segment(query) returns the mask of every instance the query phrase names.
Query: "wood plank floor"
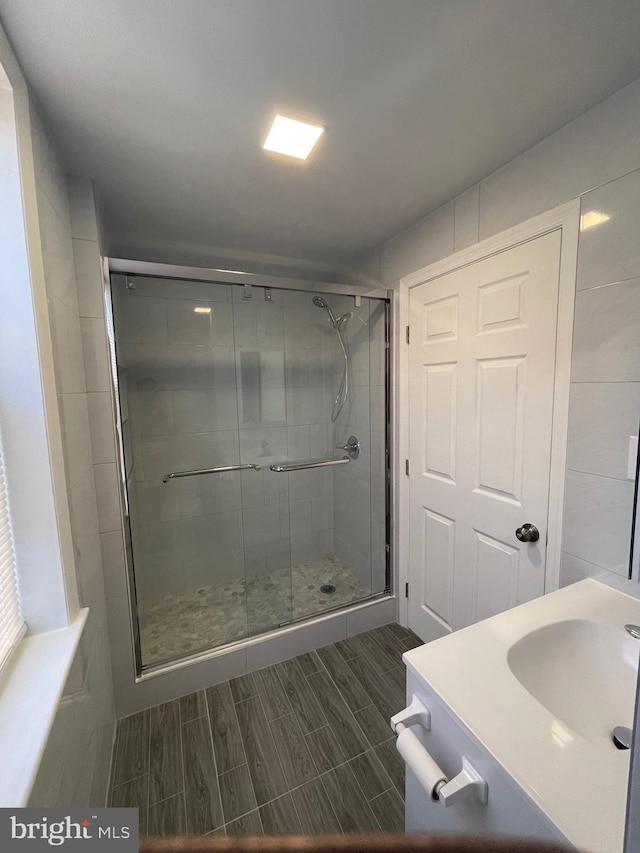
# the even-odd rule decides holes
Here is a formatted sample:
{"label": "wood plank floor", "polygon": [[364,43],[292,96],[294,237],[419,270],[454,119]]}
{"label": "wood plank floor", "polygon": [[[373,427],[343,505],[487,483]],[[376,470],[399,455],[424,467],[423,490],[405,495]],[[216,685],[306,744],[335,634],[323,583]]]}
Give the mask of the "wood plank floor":
{"label": "wood plank floor", "polygon": [[119,721],[114,752],[110,804],[140,808],[140,834],[159,835],[262,835],[403,831],[404,766],[396,750],[388,718],[405,706],[403,652],[422,643],[413,633],[395,623],[139,713]]}

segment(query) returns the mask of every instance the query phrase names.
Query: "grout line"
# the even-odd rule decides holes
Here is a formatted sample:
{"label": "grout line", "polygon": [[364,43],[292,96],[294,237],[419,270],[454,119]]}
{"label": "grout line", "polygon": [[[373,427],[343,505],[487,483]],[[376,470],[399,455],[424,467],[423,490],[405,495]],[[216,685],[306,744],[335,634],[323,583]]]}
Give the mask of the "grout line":
{"label": "grout line", "polygon": [[151,788],[151,709],[148,709],[147,714],[148,721],[147,724],[148,735],[147,752],[147,767],[149,779],[147,787],[146,819],[147,833],[149,830],[150,806]]}
{"label": "grout line", "polygon": [[176,704],[178,721],[178,732],[180,756],[180,766],[182,778],[183,806],[185,833],[187,829],[186,798],[186,792],[184,760],[184,742],[182,728],[182,718],[180,700],[176,700]]}
{"label": "grout line", "polygon": [[332,800],[320,775],[317,778],[320,783],[325,794],[330,807],[335,819],[337,826],[339,826],[342,833],[344,834],[344,830],[342,829],[342,825],[339,819]]}
{"label": "grout line", "polygon": [[[334,685],[348,712],[352,717],[355,724],[361,732],[364,738],[365,742],[369,743],[366,733],[346,701],[337,683],[333,678],[329,670],[325,668],[328,676]],[[375,704],[369,693],[359,679],[356,680],[360,683],[367,696],[372,699],[371,704],[364,707],[369,707]],[[358,757],[368,750],[363,750],[363,752],[359,753],[355,756],[353,756],[344,763],[346,763],[353,758]],[[357,677],[354,672],[354,677]],[[345,662],[347,666],[349,665]]]}
{"label": "grout line", "polygon": [[378,794],[373,797],[369,798],[366,795],[355,772],[353,774],[364,798],[366,802],[371,803],[375,799],[395,787],[393,781],[389,775],[384,765],[375,751],[375,747],[371,749],[374,756],[380,763],[386,776],[389,779],[390,785]]}
{"label": "grout line", "polygon": [[269,723],[282,719],[287,716],[289,716],[295,713],[293,709],[291,709],[291,710],[272,719],[268,719]]}
{"label": "grout line", "polygon": [[[306,746],[316,773],[315,779],[320,775],[318,767],[313,754],[306,740],[306,736],[302,730],[300,723],[295,713],[292,709],[291,715],[294,719],[298,727],[301,736]],[[276,751],[279,757],[280,755],[275,737],[273,737],[273,731],[271,731],[271,721],[268,721],[269,726],[274,742],[276,745]],[[288,715],[283,715],[276,719],[281,719],[285,716],[290,716]],[[289,788],[289,791],[293,790],[293,788]],[[313,731],[320,731],[317,729]],[[286,773],[285,775],[285,781],[286,779]],[[281,764],[282,760],[280,757]]]}
{"label": "grout line", "polygon": [[567,467],[566,471],[570,471],[573,473],[579,473],[586,476],[592,477],[596,477],[609,480],[621,482],[625,482],[633,484],[633,480],[626,477],[616,477],[608,475],[586,471],[580,469]]}
{"label": "grout line", "polygon": [[625,578],[628,577],[624,574],[620,574],[613,569],[609,569],[586,559],[578,555],[563,549],[561,553],[571,556],[597,569],[599,572],[606,571],[617,576]]}
{"label": "grout line", "polygon": [[201,719],[207,716],[209,716],[205,714],[201,714],[196,717],[190,718],[185,720],[181,722],[181,728],[188,724],[189,723],[194,722],[199,719]]}
{"label": "grout line", "polygon": [[[353,756],[353,758],[350,758],[343,762],[330,769],[331,770],[324,771],[317,776],[313,779],[296,786],[295,786],[277,797],[275,797],[268,801],[257,806],[242,814],[237,817],[232,821],[228,821],[227,823],[231,823],[244,817],[245,817],[252,812],[257,810],[258,812],[263,807],[272,803],[276,800],[280,799],[288,793],[290,794],[294,791],[298,790],[311,782],[318,780],[322,781],[324,777],[328,776],[329,774],[333,772],[337,769],[343,767],[348,764],[352,759],[359,756]],[[375,750],[375,747],[369,747],[369,749],[364,751],[363,753],[359,753],[359,755],[363,755],[365,751],[366,752]],[[381,793],[385,793],[392,788],[396,789],[392,782],[392,786]],[[371,801],[367,800],[363,793],[363,798],[368,805]],[[331,802],[330,798],[325,788],[325,792],[330,802]],[[404,803],[404,798],[400,795],[403,801]],[[351,772],[353,773],[353,769]],[[380,796],[380,794],[376,796]],[[357,783],[357,777],[356,780]]]}
{"label": "grout line", "polygon": [[184,790],[179,791],[172,795],[151,803],[151,806],[156,806],[160,804],[165,803],[179,796],[184,796]]}
{"label": "grout line", "polygon": [[112,755],[108,791],[108,800],[107,805],[111,807],[111,802],[113,798],[113,793],[116,787],[115,783],[117,768],[118,742],[119,740],[119,721],[116,719],[116,727],[114,741],[112,747]]}
{"label": "grout line", "polygon": [[[244,757],[244,762],[226,770],[221,774],[217,772],[217,758],[215,752],[215,746],[213,747],[214,759],[216,762],[216,769],[219,786],[220,787],[219,781],[222,775],[245,765],[248,767],[247,755],[238,720],[235,708],[235,703],[232,702],[233,712]],[[210,730],[212,734],[211,710],[209,707],[207,696],[207,692],[205,689],[205,700],[207,707],[207,715],[209,719]],[[229,684],[229,681],[213,686],[221,687],[225,684]],[[223,818],[224,816],[224,806],[223,808]],[[212,746],[213,744],[213,737],[212,739]]]}
{"label": "grout line", "polygon": [[129,778],[123,781],[118,783],[118,785],[112,786],[112,791],[121,786],[126,785],[132,782],[136,781],[150,774],[147,772]]}
{"label": "grout line", "polygon": [[[256,698],[260,705],[265,721],[267,725],[267,729],[271,737],[274,747],[275,754],[281,771],[283,780],[288,784],[280,756],[273,733],[271,729],[269,721],[265,712],[261,697],[258,695],[249,699]],[[251,773],[248,761],[247,760],[247,765],[256,803],[258,803],[254,781]],[[244,741],[242,731],[240,728],[240,736],[244,747]],[[263,804],[258,804],[258,810]],[[246,748],[245,749],[245,755],[247,755]],[[250,701],[248,699],[243,701]]]}
{"label": "grout line", "polygon": [[177,796],[181,795],[185,795],[185,791],[184,786],[182,789],[167,797],[165,797],[160,800],[154,801],[149,803],[149,807],[155,806],[159,803],[164,802]]}

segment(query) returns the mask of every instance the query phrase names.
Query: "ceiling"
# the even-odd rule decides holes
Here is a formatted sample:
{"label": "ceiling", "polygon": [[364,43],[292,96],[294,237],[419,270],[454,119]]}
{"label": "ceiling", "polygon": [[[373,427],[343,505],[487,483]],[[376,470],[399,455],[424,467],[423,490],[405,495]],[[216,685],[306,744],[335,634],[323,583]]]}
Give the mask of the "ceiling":
{"label": "ceiling", "polygon": [[[634,0],[175,0],[0,0],[0,16],[68,170],[96,178],[103,199],[108,250],[111,255],[199,264],[216,257],[302,259],[315,266],[336,270],[451,198],[640,75],[640,2]],[[263,151],[261,145],[275,110],[324,124],[327,131],[306,163]]]}

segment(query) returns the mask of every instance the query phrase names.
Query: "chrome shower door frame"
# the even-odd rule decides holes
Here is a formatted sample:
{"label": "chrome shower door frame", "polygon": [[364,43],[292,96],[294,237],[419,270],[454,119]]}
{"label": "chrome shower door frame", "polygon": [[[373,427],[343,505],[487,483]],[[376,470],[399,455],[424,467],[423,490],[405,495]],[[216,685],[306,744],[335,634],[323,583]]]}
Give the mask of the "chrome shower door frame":
{"label": "chrome shower door frame", "polygon": [[[357,287],[346,285],[231,271],[133,261],[125,259],[103,258],[103,295],[110,366],[112,409],[117,440],[116,461],[118,472],[118,487],[125,554],[125,568],[129,618],[132,632],[135,672],[135,680],[140,681],[151,673],[156,674],[185,662],[191,662],[224,648],[240,647],[249,641],[254,642],[256,637],[249,636],[226,645],[189,654],[179,660],[150,666],[144,664],[142,651],[127,484],[127,477],[117,364],[117,350],[111,280],[111,274],[191,280],[209,284],[232,284],[267,289],[294,290],[312,293],[372,298],[383,301],[385,310],[384,331],[385,409],[384,413],[385,433],[385,589],[371,596],[371,600],[392,594],[393,582],[391,511],[392,487],[390,442],[391,438],[391,373],[390,354],[391,304],[389,291],[382,288]],[[310,622],[331,612],[331,608],[301,621]],[[347,610],[363,602],[356,601],[338,608]],[[177,472],[177,476],[206,472]],[[350,459],[346,457],[329,464],[339,464]]]}
{"label": "chrome shower door frame", "polygon": [[103,296],[106,332],[109,352],[110,378],[110,385],[114,431],[116,436],[116,464],[118,472],[118,492],[122,525],[127,595],[129,606],[130,625],[132,632],[135,674],[135,678],[140,678],[144,669],[143,665],[134,564],[127,485],[127,476],[121,413],[119,380],[117,370],[117,361],[111,279],[110,259],[103,258]]}

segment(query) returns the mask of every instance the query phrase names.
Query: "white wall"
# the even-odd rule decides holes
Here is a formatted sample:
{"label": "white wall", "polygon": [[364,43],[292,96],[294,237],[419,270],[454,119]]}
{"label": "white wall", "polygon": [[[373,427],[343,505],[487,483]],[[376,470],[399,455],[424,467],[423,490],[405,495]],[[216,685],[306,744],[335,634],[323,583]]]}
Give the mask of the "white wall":
{"label": "white wall", "polygon": [[[8,436],[18,416],[26,416],[22,437],[25,447],[13,443],[8,471],[13,504],[18,510],[18,528],[26,523],[29,555],[25,563],[20,535],[16,536],[23,608],[31,632],[46,631],[65,626],[76,617],[79,605],[91,608],[32,788],[29,805],[62,806],[105,805],[115,721],[97,519],[80,326],[80,308],[76,281],[77,267],[73,244],[79,210],[67,193],[67,184],[54,149],[32,103],[22,74],[0,25],[0,59],[13,93],[15,122],[3,139],[17,141],[17,148],[4,149],[3,179],[19,177],[13,163],[18,155],[21,205],[8,206],[9,194],[4,193],[4,232],[16,248],[26,238],[29,267],[18,268],[16,256],[2,259],[2,291],[11,294],[11,310],[19,306],[22,313],[9,336],[3,330],[3,364],[24,386],[26,392],[3,397],[5,415],[10,412]],[[12,122],[3,97],[2,120]],[[37,350],[29,347],[34,332],[37,337]],[[40,549],[35,571],[31,558]]]}
{"label": "white wall", "polygon": [[373,249],[361,261],[358,268],[361,278],[368,278],[373,285],[382,284],[389,286],[403,276],[463,248],[640,168],[640,81],[637,81],[582,115],[442,207]]}
{"label": "white wall", "polygon": [[65,498],[70,517],[76,575],[81,605],[90,607],[89,618],[63,694],[29,802],[32,806],[102,806],[106,802],[115,720],[95,482],[94,457],[90,421],[96,406],[87,391],[91,388],[90,373],[85,374],[82,335],[83,315],[97,308],[100,290],[100,259],[90,181],[86,182],[89,194],[79,195],[77,182],[68,185],[42,123],[32,107],[31,123],[38,211],[51,332],[67,490]]}
{"label": "white wall", "polygon": [[634,482],[626,479],[626,461],[629,435],[638,435],[640,396],[640,232],[640,80],[611,97],[420,221],[389,239],[362,259],[358,276],[374,285],[392,286],[401,277],[568,200],[580,197],[582,214],[594,209],[607,213],[611,219],[580,233],[572,367],[572,379],[561,582],[565,584],[605,570],[625,575],[627,571]]}
{"label": "white wall", "polygon": [[640,416],[640,219],[640,171],[636,171],[581,196],[581,214],[597,211],[610,216],[610,220],[580,232],[572,366],[561,580],[564,585],[605,569],[624,576],[628,575],[635,468],[631,478],[627,477],[629,437],[638,435]]}

